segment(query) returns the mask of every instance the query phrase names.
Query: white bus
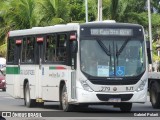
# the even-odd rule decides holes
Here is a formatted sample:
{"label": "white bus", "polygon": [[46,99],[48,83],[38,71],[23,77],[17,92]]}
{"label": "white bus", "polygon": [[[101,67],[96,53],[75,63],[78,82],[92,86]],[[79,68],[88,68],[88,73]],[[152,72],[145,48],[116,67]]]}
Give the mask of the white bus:
{"label": "white bus", "polygon": [[121,111],[131,111],[132,103],[144,103],[147,97],[148,75],[146,44],[144,36],[144,30],[142,26],[137,24],[119,23],[110,23],[101,21],[103,22],[95,22],[79,24],[78,23],[43,27],[38,27],[30,29],[10,31],[8,41],[8,48],[6,72],[7,92],[14,97],[24,99],[26,107],[31,107],[37,105],[42,105],[48,101],[59,101],[61,106],[64,111],[73,111],[79,107],[97,104],[101,104],[112,105],[120,108]]}

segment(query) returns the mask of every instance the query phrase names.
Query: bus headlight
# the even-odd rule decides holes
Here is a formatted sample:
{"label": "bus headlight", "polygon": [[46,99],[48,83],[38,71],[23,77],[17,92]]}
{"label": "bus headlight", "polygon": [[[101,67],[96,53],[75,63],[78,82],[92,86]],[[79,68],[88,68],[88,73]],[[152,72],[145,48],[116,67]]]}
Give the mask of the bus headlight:
{"label": "bus headlight", "polygon": [[80,81],[80,82],[82,86],[84,89],[85,90],[91,92],[93,91],[91,87],[85,82],[87,81],[81,80]]}
{"label": "bus headlight", "polygon": [[143,80],[136,90],[138,92],[144,90],[146,83],[147,83],[147,79]]}

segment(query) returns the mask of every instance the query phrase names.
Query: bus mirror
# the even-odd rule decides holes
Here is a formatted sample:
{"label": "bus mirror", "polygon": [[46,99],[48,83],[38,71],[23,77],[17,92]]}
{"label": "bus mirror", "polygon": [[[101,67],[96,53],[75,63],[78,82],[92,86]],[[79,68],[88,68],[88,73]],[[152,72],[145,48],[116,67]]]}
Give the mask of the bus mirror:
{"label": "bus mirror", "polygon": [[78,42],[76,41],[72,41],[71,48],[72,53],[77,53],[78,47]]}
{"label": "bus mirror", "polygon": [[148,60],[149,64],[152,64],[151,52],[150,47],[150,41],[146,41],[147,53]]}

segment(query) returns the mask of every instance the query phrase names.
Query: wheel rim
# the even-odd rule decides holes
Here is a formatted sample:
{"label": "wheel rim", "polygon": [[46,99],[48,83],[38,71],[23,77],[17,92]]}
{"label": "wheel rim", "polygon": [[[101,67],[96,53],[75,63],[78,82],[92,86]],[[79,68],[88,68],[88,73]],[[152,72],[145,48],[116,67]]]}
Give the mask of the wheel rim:
{"label": "wheel rim", "polygon": [[68,102],[68,101],[67,97],[68,99],[67,92],[63,92],[62,95],[62,105],[63,109],[66,109]]}
{"label": "wheel rim", "polygon": [[156,90],[155,92],[154,87],[151,91],[151,99],[153,104],[157,103],[156,102]]}

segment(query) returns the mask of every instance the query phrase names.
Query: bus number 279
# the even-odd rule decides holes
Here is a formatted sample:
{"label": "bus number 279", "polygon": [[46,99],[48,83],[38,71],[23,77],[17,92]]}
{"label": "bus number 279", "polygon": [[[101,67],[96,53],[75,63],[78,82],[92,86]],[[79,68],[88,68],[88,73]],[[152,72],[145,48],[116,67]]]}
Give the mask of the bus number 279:
{"label": "bus number 279", "polygon": [[110,91],[110,87],[101,87],[101,90],[99,90],[103,92],[106,91]]}

